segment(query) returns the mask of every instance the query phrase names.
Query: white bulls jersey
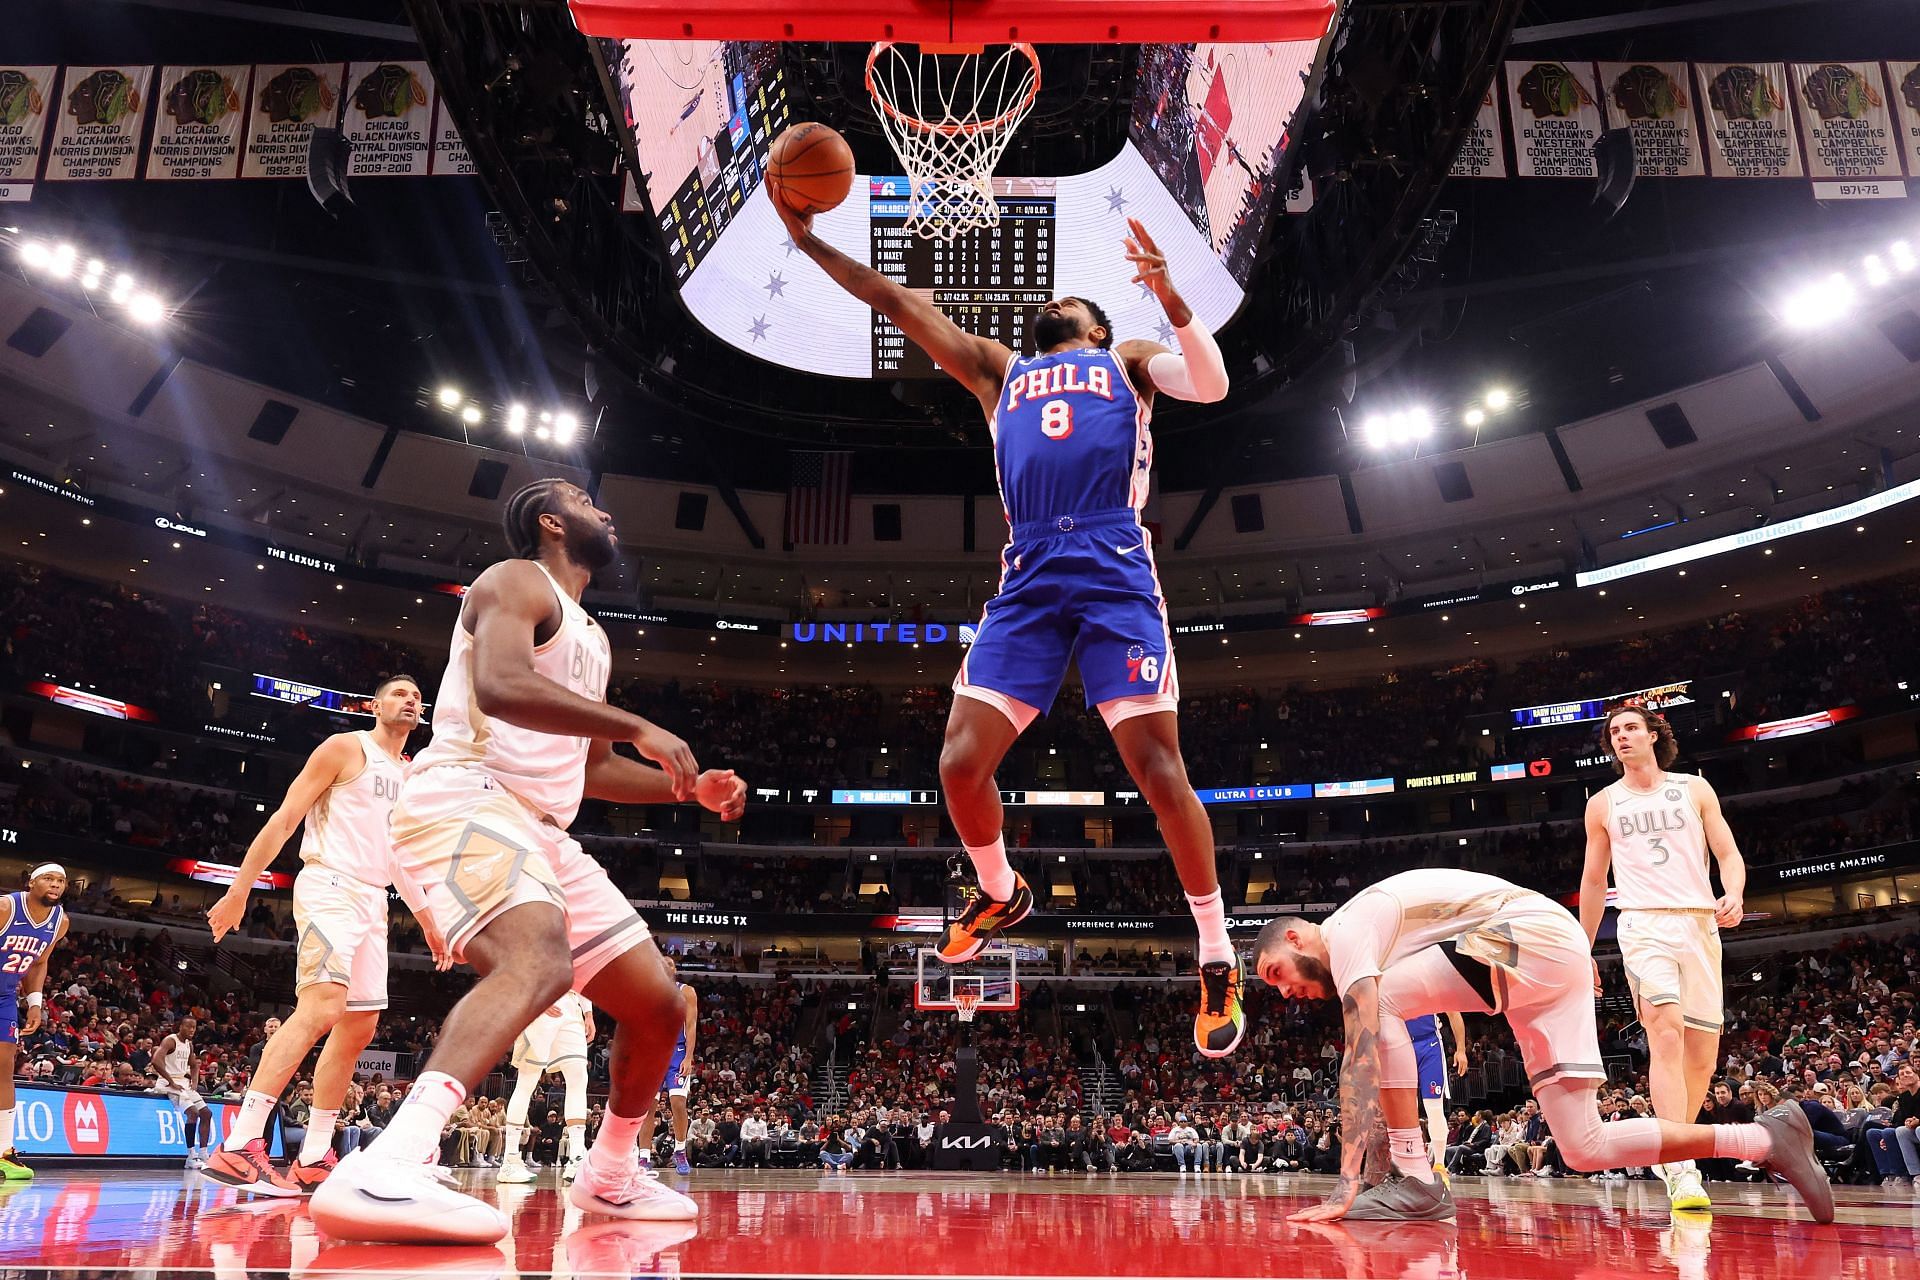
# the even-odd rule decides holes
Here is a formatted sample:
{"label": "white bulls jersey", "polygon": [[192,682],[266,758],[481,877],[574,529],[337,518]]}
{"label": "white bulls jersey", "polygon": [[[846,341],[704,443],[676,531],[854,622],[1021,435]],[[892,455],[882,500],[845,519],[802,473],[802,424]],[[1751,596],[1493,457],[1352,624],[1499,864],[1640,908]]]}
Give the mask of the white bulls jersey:
{"label": "white bulls jersey", "polygon": [[189,1077],[189,1067],[193,1053],[192,1041],[179,1037],[176,1032],[173,1050],[162,1057],[159,1064],[161,1071],[159,1083],[162,1087],[168,1087],[168,1081],[178,1081],[190,1088],[193,1082]]}
{"label": "white bulls jersey", "polygon": [[389,820],[404,774],[403,766],[387,754],[366,731],[353,734],[364,756],[362,769],[345,781],[336,783],[321,795],[307,816],[300,852],[301,859],[309,865],[317,865],[384,889],[392,880],[389,829]]}
{"label": "white bulls jersey", "polygon": [[1606,788],[1612,871],[1618,907],[1623,910],[1713,910],[1716,903],[1709,875],[1709,851],[1702,816],[1690,790],[1692,775],[1669,773],[1650,791],[1636,791],[1622,779]]}
{"label": "white bulls jersey", "polygon": [[[464,625],[464,610],[453,629],[449,663],[439,689],[432,743],[414,759],[415,771],[441,766],[467,767],[481,772],[564,829],[581,804],[590,738],[541,733],[486,716],[473,698],[473,637]],[[562,623],[552,636],[534,649],[533,671],[580,696],[603,703],[610,666],[610,645],[602,628],[556,583],[552,584],[562,612]]]}
{"label": "white bulls jersey", "polygon": [[1381,974],[1392,965],[1431,946],[1453,940],[1462,952],[1480,958],[1483,952],[1499,951],[1498,940],[1489,941],[1478,936],[1510,914],[1558,914],[1574,924],[1563,908],[1531,890],[1485,873],[1432,867],[1393,875],[1367,888],[1339,908],[1321,926],[1336,993],[1343,996],[1354,982]]}

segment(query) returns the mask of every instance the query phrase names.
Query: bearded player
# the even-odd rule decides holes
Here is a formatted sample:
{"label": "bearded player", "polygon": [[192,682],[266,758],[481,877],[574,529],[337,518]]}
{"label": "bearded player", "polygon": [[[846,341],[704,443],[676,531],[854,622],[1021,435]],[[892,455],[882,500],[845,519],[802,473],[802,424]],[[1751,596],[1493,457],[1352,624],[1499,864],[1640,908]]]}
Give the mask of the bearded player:
{"label": "bearded player", "polygon": [[966,333],[920,295],[836,250],[813,234],[810,220],[773,198],[794,244],[846,291],[883,313],[979,400],[988,422],[1011,540],[1002,554],[1002,576],[958,675],[939,768],[949,812],[979,878],[979,891],[941,939],[938,952],[948,963],[964,962],[1033,910],[1033,892],[1007,861],[996,769],[1020,733],[1051,705],[1070,662],[1076,662],[1089,706],[1099,708],[1125,764],[1158,819],[1199,930],[1201,999],[1193,1034],[1198,1051],[1216,1058],[1230,1053],[1242,1035],[1241,965],[1227,932],[1209,821],[1187,778],[1177,728],[1178,685],[1165,605],[1141,513],[1148,496],[1153,444],[1148,425],[1156,392],[1199,402],[1217,402],[1228,393],[1228,376],[1213,337],[1175,290],[1163,255],[1137,219],[1124,246],[1135,280],[1156,295],[1178,337],[1183,355],[1140,339],[1118,343],[1104,310],[1085,298],[1065,296],[1046,303],[1034,320],[1035,356],[1019,356],[1001,343]]}
{"label": "bearded player", "polygon": [[[15,1181],[31,1179],[34,1175],[13,1150],[16,1112],[14,1069],[20,1040],[38,1030],[44,1017],[44,988],[51,951],[67,933],[68,922],[60,903],[68,884],[67,872],[59,863],[43,863],[29,873],[27,890],[0,898],[0,1006],[0,1179]],[[23,1025],[20,1018],[19,1005],[23,999],[27,1007]]]}
{"label": "bearded player", "polygon": [[[203,1171],[213,1181],[266,1196],[310,1195],[335,1166],[333,1132],[360,1054],[370,1043],[388,999],[388,887],[392,879],[389,819],[404,777],[406,743],[421,718],[422,694],[412,676],[396,675],[383,680],[373,693],[374,729],[331,735],[314,750],[279,806],[253,840],[232,885],[206,914],[215,943],[243,922],[252,886],[298,827],[304,826],[300,855],[304,866],[294,882],[294,911],[298,937],[295,1011],[269,1036],[230,1132]],[[326,1040],[314,1070],[312,1112],[303,1142],[285,1175],[272,1169],[263,1135],[277,1100],[316,1042]]]}
{"label": "bearded player", "polygon": [[1545,896],[1492,876],[1454,869],[1421,869],[1392,876],[1362,891],[1318,925],[1288,916],[1265,925],[1252,955],[1257,975],[1288,999],[1340,999],[1345,1022],[1340,1076],[1341,1177],[1325,1203],[1296,1213],[1292,1220],[1452,1221],[1456,1214],[1450,1190],[1435,1174],[1419,1128],[1416,1060],[1404,1021],[1442,1011],[1503,1015],[1520,1047],[1532,1091],[1563,1159],[1574,1170],[1593,1171],[1707,1157],[1746,1160],[1771,1169],[1794,1187],[1818,1223],[1834,1220],[1833,1189],[1814,1154],[1812,1128],[1799,1103],[1787,1101],[1746,1124],[1702,1125],[1649,1118],[1600,1121],[1596,1095],[1607,1074],[1600,1055],[1588,941],[1572,914]]}
{"label": "bearded player", "polygon": [[[314,1225],[337,1238],[362,1241],[490,1244],[508,1234],[509,1222],[499,1209],[444,1184],[430,1169],[450,1117],[526,1026],[573,989],[615,1019],[608,1109],[586,1160],[568,1190],[568,1201],[583,1212],[633,1219],[690,1220],[698,1206],[638,1169],[634,1138],[663,1076],[680,1019],[676,992],[644,921],[601,866],[566,831],[585,797],[642,806],[696,802],[732,822],[744,809],[745,783],[730,771],[701,771],[685,741],[604,700],[612,653],[606,634],[579,603],[595,572],[613,563],[618,549],[612,519],[577,485],[551,478],[521,488],[506,502],[502,533],[513,557],[490,567],[470,586],[452,631],[448,668],[439,686],[433,743],[413,760],[391,819],[395,880],[443,967],[464,959],[481,977],[448,1015],[414,1088],[377,1140],[344,1158],[311,1200]],[[615,742],[631,743],[650,764],[614,752]]]}
{"label": "bearded player", "polygon": [[[1609,711],[1601,735],[1620,779],[1589,799],[1585,817],[1587,839],[1580,897],[1580,919],[1591,944],[1604,917],[1609,870],[1617,892],[1617,935],[1626,974],[1648,1042],[1650,1100],[1657,1117],[1687,1121],[1699,1115],[1716,1068],[1724,1008],[1719,929],[1737,927],[1744,915],[1745,866],[1714,790],[1704,778],[1668,771],[1679,753],[1674,733],[1662,715],[1630,703]],[[1667,1189],[1673,1210],[1707,1210],[1711,1203],[1693,1161],[1654,1167]],[[1714,895],[1709,874],[1709,858],[1718,863],[1724,894]]]}

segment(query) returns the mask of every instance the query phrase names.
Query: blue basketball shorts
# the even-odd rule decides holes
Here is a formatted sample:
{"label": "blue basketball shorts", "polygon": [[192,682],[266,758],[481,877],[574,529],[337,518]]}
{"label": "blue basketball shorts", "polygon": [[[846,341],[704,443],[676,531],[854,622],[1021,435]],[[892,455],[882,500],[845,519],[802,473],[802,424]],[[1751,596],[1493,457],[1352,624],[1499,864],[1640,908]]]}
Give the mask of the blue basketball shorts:
{"label": "blue basketball shorts", "polygon": [[1408,1028],[1412,1037],[1417,1065],[1419,1097],[1423,1099],[1443,1099],[1447,1097],[1447,1074],[1442,1043],[1432,1018],[1424,1018],[1428,1028],[1427,1034],[1417,1034],[1413,1025]]}
{"label": "blue basketball shorts", "polygon": [[1018,525],[1002,557],[1002,583],[987,607],[955,681],[956,692],[989,691],[1044,713],[1051,706],[1070,665],[1077,665],[1089,708],[1117,699],[1165,697],[1177,702],[1178,686],[1168,620],[1153,561],[1150,537],[1131,510],[1086,518],[1062,517],[1051,526]]}
{"label": "blue basketball shorts", "polygon": [[20,1038],[18,1029],[19,1007],[19,994],[17,989],[0,992],[0,1043],[17,1044]]}

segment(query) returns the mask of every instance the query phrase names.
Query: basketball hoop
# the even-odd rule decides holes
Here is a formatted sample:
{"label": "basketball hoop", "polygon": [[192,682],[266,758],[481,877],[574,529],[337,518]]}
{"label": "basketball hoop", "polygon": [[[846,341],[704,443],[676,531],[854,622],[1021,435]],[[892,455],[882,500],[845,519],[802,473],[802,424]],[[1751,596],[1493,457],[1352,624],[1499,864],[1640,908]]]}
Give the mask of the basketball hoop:
{"label": "basketball hoop", "polygon": [[972,1024],[982,999],[982,992],[977,989],[956,989],[953,993],[953,1002],[957,1016],[962,1024]]}
{"label": "basketball hoop", "polygon": [[903,45],[886,40],[873,45],[864,76],[880,122],[912,185],[907,227],[920,237],[950,241],[969,231],[997,225],[1001,212],[992,188],[992,174],[1014,131],[1032,108],[1040,85],[1040,60],[1033,44],[1013,43],[992,54],[986,46]]}

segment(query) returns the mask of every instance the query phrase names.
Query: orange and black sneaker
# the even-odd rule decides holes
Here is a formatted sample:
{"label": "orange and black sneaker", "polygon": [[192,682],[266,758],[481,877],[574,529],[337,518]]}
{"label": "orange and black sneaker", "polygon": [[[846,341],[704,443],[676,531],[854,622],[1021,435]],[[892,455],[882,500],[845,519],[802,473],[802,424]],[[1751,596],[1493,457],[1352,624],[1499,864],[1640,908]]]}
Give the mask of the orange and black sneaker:
{"label": "orange and black sneaker", "polygon": [[256,1138],[239,1151],[217,1149],[209,1157],[201,1172],[209,1179],[242,1190],[265,1196],[288,1197],[301,1195],[301,1189],[285,1176],[274,1170],[266,1153],[264,1140]]}
{"label": "orange and black sneaker", "polygon": [[339,1161],[333,1150],[329,1149],[321,1161],[311,1164],[301,1162],[297,1158],[289,1165],[288,1176],[301,1195],[311,1195],[328,1177]]}
{"label": "orange and black sneaker", "polygon": [[1199,967],[1202,992],[1200,1009],[1194,1020],[1194,1038],[1198,1052],[1209,1057],[1225,1057],[1236,1048],[1244,1032],[1245,1016],[1241,997],[1243,977],[1242,964],[1237,954],[1232,962],[1212,962]]}
{"label": "orange and black sneaker", "polygon": [[971,902],[961,917],[947,926],[938,945],[938,955],[946,963],[962,963],[972,959],[1001,932],[1025,919],[1033,910],[1033,896],[1027,882],[1016,872],[1014,890],[1009,900],[1001,901],[990,898],[981,890],[974,890]]}

